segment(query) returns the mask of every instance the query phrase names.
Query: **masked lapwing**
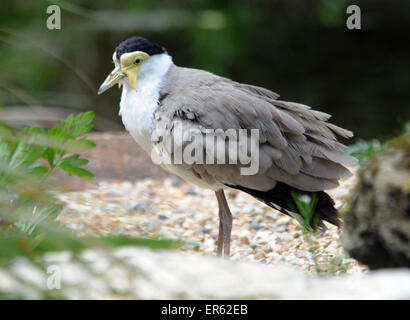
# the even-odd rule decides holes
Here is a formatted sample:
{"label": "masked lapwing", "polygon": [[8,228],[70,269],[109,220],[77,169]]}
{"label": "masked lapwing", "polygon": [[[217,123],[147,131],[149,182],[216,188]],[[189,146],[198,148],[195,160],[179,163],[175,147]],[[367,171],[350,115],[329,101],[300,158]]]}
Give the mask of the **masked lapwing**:
{"label": "masked lapwing", "polygon": [[344,153],[345,146],[337,141],[336,135],[347,138],[352,137],[353,133],[328,122],[330,115],[302,104],[280,100],[277,94],[265,88],[244,84],[201,70],[179,67],[174,64],[172,58],[163,47],[142,37],[133,37],[120,43],[113,54],[114,69],[98,90],[99,95],[117,83],[122,90],[119,114],[125,127],[142,149],[160,164],[163,168],[189,182],[214,191],[219,207],[219,234],[217,244],[217,255],[229,256],[232,224],[232,216],[224,193],[224,189],[236,189],[247,193],[271,207],[297,218],[302,214],[295,203],[295,195],[316,200],[315,210],[319,226],[325,227],[323,220],[340,227],[341,222],[333,200],[324,190],[336,188],[340,180],[352,175],[346,166],[355,164],[356,160]]}

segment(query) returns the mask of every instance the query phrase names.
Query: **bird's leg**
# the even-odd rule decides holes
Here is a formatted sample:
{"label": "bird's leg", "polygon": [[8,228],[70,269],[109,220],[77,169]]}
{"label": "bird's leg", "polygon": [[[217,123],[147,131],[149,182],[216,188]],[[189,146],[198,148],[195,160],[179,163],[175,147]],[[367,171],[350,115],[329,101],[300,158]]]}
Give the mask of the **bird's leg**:
{"label": "bird's leg", "polygon": [[[219,231],[217,245],[217,256],[221,256],[222,255],[223,247],[223,233],[224,235],[222,223],[223,215],[221,208],[219,206]],[[219,205],[219,200],[218,203]]]}
{"label": "bird's leg", "polygon": [[217,255],[221,255],[223,250],[224,257],[229,257],[230,253],[230,247],[232,224],[232,215],[229,208],[223,189],[219,190],[215,192],[218,202],[220,223],[218,239]]}

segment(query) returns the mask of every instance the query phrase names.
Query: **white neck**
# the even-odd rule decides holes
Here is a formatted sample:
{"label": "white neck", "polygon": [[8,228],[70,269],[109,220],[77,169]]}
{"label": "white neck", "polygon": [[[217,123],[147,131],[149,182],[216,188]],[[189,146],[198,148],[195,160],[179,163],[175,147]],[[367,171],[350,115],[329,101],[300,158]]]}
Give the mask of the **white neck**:
{"label": "white neck", "polygon": [[139,71],[137,82],[137,91],[131,87],[127,78],[123,78],[121,82],[123,86],[119,114],[122,118],[125,127],[130,133],[136,141],[146,152],[150,152],[151,146],[151,138],[150,134],[152,129],[152,123],[154,114],[158,106],[158,101],[161,88],[167,73],[173,63],[171,57],[165,53],[152,56],[144,62]]}

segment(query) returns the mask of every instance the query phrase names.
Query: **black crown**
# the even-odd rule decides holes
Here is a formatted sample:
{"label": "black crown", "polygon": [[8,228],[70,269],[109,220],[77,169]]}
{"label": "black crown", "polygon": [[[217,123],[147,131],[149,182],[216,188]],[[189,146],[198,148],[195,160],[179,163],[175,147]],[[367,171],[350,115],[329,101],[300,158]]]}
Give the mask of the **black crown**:
{"label": "black crown", "polygon": [[142,51],[150,55],[165,53],[167,51],[163,47],[146,39],[142,37],[132,37],[123,41],[118,45],[116,49],[116,53],[117,59],[120,59],[121,55],[125,53],[137,51]]}

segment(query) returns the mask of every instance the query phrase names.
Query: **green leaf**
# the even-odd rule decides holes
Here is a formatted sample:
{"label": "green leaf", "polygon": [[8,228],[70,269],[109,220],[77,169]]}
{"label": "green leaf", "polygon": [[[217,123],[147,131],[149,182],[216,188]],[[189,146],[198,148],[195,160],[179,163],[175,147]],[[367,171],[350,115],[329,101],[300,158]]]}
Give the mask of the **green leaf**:
{"label": "green leaf", "polygon": [[41,151],[38,147],[30,145],[27,144],[22,142],[18,142],[12,155],[10,159],[9,164],[10,168],[14,169],[18,167],[23,165],[27,166],[33,164],[41,155]]}
{"label": "green leaf", "polygon": [[11,150],[9,144],[7,142],[3,141],[0,140],[0,159],[2,159],[6,161],[10,158],[11,152]]}
{"label": "green leaf", "polygon": [[[67,152],[78,152],[90,149],[90,148],[95,147],[95,143],[89,140],[84,137],[80,138],[80,136],[90,131],[93,126],[92,122],[94,118],[94,111],[83,113],[81,113],[75,116],[73,115],[68,116],[65,120],[61,121],[59,125],[48,130],[48,134],[49,140],[47,145],[56,149],[55,154],[59,153],[61,156]],[[46,159],[50,162],[49,158]]]}
{"label": "green leaf", "polygon": [[85,165],[88,163],[88,159],[80,158],[79,155],[73,155],[68,157],[67,157],[60,161],[57,165],[58,168],[60,168],[65,171],[71,175],[75,175],[87,180],[89,180],[95,176],[89,171],[80,167]]}
{"label": "green leaf", "polygon": [[72,167],[63,166],[65,167],[60,166],[61,170],[62,169],[71,175],[75,175],[83,179],[91,181],[94,176],[94,174],[89,171],[85,169]]}
{"label": "green leaf", "polygon": [[71,137],[76,138],[88,132],[92,129],[93,125],[92,122],[96,114],[92,111],[88,111],[90,112],[81,113],[75,116],[71,115],[65,120],[61,122],[59,126],[64,133]]}
{"label": "green leaf", "polygon": [[32,126],[34,127],[27,127],[22,129],[21,132],[22,133],[26,135],[38,135],[36,134],[45,135],[46,133],[46,132],[43,128],[36,126]]}
{"label": "green leaf", "polygon": [[86,159],[82,158],[81,159],[79,155],[76,154],[74,155],[67,157],[60,161],[59,166],[63,166],[80,167],[86,165],[89,161]]}
{"label": "green leaf", "polygon": [[55,165],[54,161],[56,154],[56,150],[53,148],[49,147],[48,149],[47,147],[43,153],[42,157],[46,159],[51,167],[53,167]]}
{"label": "green leaf", "polygon": [[35,163],[29,168],[29,172],[31,175],[31,180],[35,180],[40,179],[45,175],[47,174],[48,170],[48,168],[43,165],[39,163]]}
{"label": "green leaf", "polygon": [[95,142],[94,142],[91,140],[89,140],[84,137],[78,140],[77,139],[78,147],[81,148],[81,151],[84,151],[92,148],[96,146]]}

